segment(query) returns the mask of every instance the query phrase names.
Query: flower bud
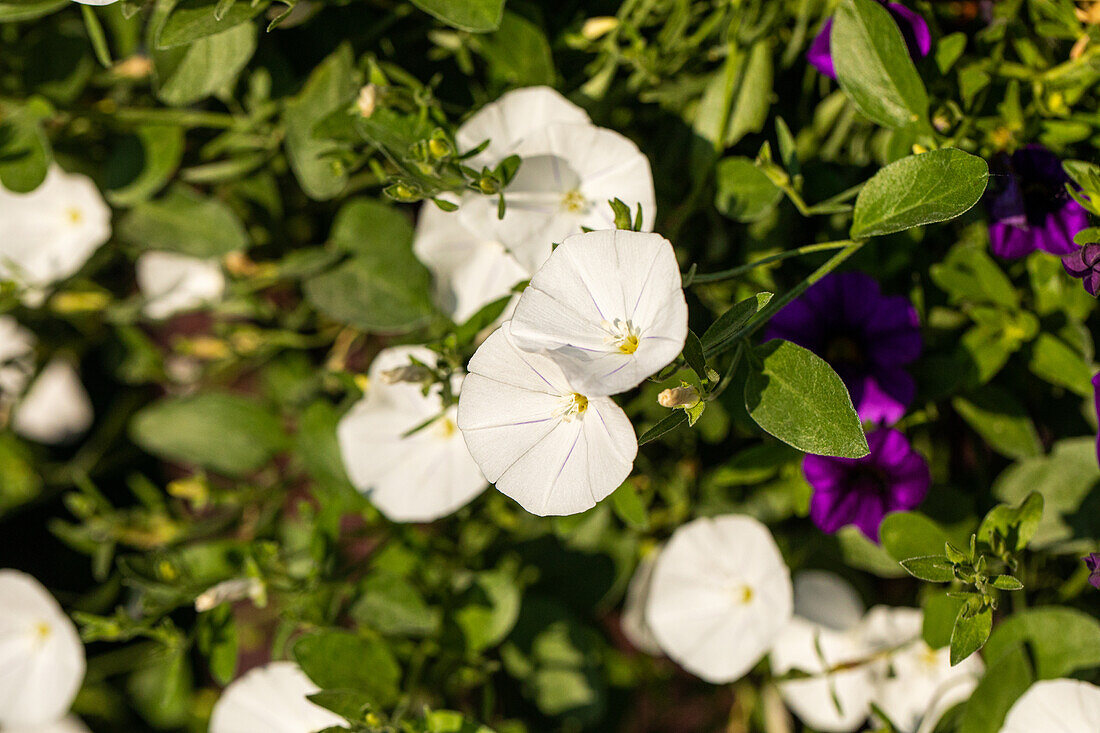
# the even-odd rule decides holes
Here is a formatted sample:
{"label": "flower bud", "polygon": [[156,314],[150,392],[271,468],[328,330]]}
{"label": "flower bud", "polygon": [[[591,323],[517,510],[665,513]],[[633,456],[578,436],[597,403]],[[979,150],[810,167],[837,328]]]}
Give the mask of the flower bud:
{"label": "flower bud", "polygon": [[685,408],[695,406],[700,400],[700,395],[697,389],[690,385],[685,384],[679,387],[666,389],[658,395],[658,402],[662,407],[671,408]]}
{"label": "flower bud", "polygon": [[377,87],[373,84],[367,84],[360,89],[356,104],[359,114],[364,118],[369,118],[373,113],[376,107],[377,99]]}
{"label": "flower bud", "polygon": [[408,383],[419,384],[431,378],[431,371],[422,365],[412,364],[409,365],[395,368],[383,371],[380,375],[380,380],[385,384]]}
{"label": "flower bud", "polygon": [[584,24],[581,31],[582,36],[588,40],[596,40],[610,32],[618,27],[619,21],[617,18],[608,16],[597,17],[589,18]]}
{"label": "flower bud", "polygon": [[203,612],[208,611],[225,602],[233,602],[247,598],[255,600],[263,595],[263,586],[257,578],[238,578],[221,582],[208,589],[196,598],[194,605],[196,612]]}

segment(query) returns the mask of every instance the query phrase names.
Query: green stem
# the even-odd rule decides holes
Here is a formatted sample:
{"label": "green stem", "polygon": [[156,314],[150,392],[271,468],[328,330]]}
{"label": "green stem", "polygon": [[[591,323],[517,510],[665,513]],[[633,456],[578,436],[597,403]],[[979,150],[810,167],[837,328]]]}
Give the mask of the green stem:
{"label": "green stem", "polygon": [[842,249],[851,245],[851,240],[842,240],[808,245],[769,256],[745,265],[714,273],[704,274],[695,274],[692,285],[703,283],[713,283],[736,278],[759,267],[771,264],[795,257],[818,252]]}

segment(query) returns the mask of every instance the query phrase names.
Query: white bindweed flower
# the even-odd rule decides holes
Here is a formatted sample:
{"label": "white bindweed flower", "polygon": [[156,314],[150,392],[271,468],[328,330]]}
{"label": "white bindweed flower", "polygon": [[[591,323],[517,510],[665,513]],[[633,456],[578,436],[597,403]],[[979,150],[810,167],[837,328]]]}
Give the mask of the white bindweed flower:
{"label": "white bindweed flower", "polygon": [[464,196],[458,216],[468,228],[483,236],[503,243],[524,267],[535,271],[549,256],[553,244],[585,230],[614,229],[614,216],[608,202],[617,197],[635,211],[640,204],[643,213],[641,229],[652,230],[656,206],[652,177],[648,160],[632,141],[614,131],[584,124],[555,124],[537,130],[510,150],[522,160],[519,171],[503,191],[506,207],[504,219],[499,219],[497,197],[474,194]]}
{"label": "white bindweed flower", "polygon": [[137,284],[146,301],[143,310],[148,317],[155,319],[164,319],[177,313],[202,307],[220,299],[224,293],[226,282],[220,263],[216,260],[198,258],[171,252],[150,251],[141,255],[135,263]]}
{"label": "white bindweed flower", "polygon": [[67,173],[55,165],[50,170],[44,182],[34,191],[24,194],[12,193],[0,187],[0,279],[12,280],[35,291],[71,276],[80,269],[96,249],[111,237],[111,212],[91,179],[83,175]]}
{"label": "white bindweed flower", "polygon": [[0,570],[0,667],[0,728],[7,731],[9,726],[39,726],[58,720],[67,713],[82,683],[85,670],[85,652],[74,625],[56,601],[39,582],[27,574],[13,570]]}
{"label": "white bindweed flower", "polygon": [[[426,364],[433,364],[437,357],[425,347],[394,347],[381,351],[371,363],[369,392],[340,420],[337,432],[344,463],[352,482],[387,518],[397,522],[429,522],[448,515],[470,502],[484,490],[486,482],[456,426],[457,407],[444,408],[437,388],[427,396],[423,394],[420,385],[401,381],[391,383],[383,375],[398,373],[411,364],[410,356]],[[452,385],[456,392],[463,383],[456,378]],[[424,426],[410,435],[405,434],[420,426]]]}
{"label": "white bindweed flower", "polygon": [[472,168],[493,167],[510,155],[517,145],[532,134],[550,125],[559,123],[590,124],[590,119],[584,110],[550,87],[534,86],[509,91],[493,102],[487,104],[463,123],[456,132],[455,139],[459,151],[464,153],[488,141],[487,147],[476,155],[464,162]]}
{"label": "white bindweed flower", "polygon": [[735,515],[696,519],[677,529],[658,558],[646,608],[646,618],[660,647],[685,669],[708,682],[719,684],[733,681],[744,675],[767,653],[792,617],[793,603],[789,571],[768,528],[752,517]]}
{"label": "white bindweed flower", "polygon": [[1013,705],[1007,715],[1000,733],[1095,733],[1100,730],[1100,687],[1087,682],[1069,679],[1054,679],[1034,683]]}
{"label": "white bindweed flower", "polygon": [[889,650],[884,667],[880,671],[873,700],[901,731],[913,733],[918,730],[931,730],[942,714],[953,705],[969,698],[985,668],[979,656],[973,655],[954,667],[950,666],[950,654],[947,648],[933,650],[920,638],[924,615],[919,609],[877,606],[869,611],[863,621],[860,632],[866,642],[872,649]]}
{"label": "white bindweed flower", "polygon": [[0,315],[0,403],[9,403],[22,393],[28,384],[34,368],[33,355],[36,340],[33,334],[19,325],[14,317]]}
{"label": "white bindweed flower", "polygon": [[2,729],[3,733],[90,733],[89,729],[78,719],[70,716],[60,720],[41,725],[35,725],[25,726],[21,725],[11,726],[6,726]]}
{"label": "white bindweed flower", "polygon": [[413,248],[418,258],[433,274],[437,304],[458,323],[463,323],[485,306],[509,294],[514,286],[531,276],[499,242],[481,237],[464,227],[455,215],[439,209],[435,204],[428,202],[421,207]]}
{"label": "white bindweed flower", "polygon": [[273,662],[252,670],[230,684],[214,706],[209,727],[209,733],[307,733],[345,724],[343,718],[309,701],[306,697],[320,690],[295,663],[289,662]]}
{"label": "white bindweed flower", "polygon": [[662,652],[645,617],[645,609],[652,583],[652,577],[658,553],[653,552],[641,559],[628,585],[620,622],[621,630],[632,646],[639,650],[658,657]]}
{"label": "white bindweed flower", "polygon": [[868,718],[874,689],[874,667],[868,663],[840,671],[825,673],[830,669],[867,659],[872,651],[857,631],[865,608],[854,588],[840,577],[824,571],[803,571],[796,576],[794,582],[794,617],[773,646],[770,657],[773,672],[779,676],[797,669],[813,677],[782,682],[778,686],[783,700],[800,719],[813,729],[831,733],[855,731]]}
{"label": "white bindweed flower", "polygon": [[14,409],[12,424],[15,431],[23,437],[42,443],[51,444],[63,443],[78,437],[91,426],[94,416],[92,404],[75,368],[70,362],[62,358],[55,358],[46,365]]}
{"label": "white bindweed flower", "polygon": [[529,512],[541,516],[574,514],[587,510],[613,492],[629,476],[638,447],[633,427],[623,411],[609,398],[582,393],[568,380],[557,363],[545,355],[524,352],[515,345],[507,321],[483,343],[470,361],[458,408],[458,424],[473,456],[489,481]]}
{"label": "white bindweed flower", "polygon": [[114,4],[120,0],[74,0],[72,1],[83,5],[98,6],[104,6]]}
{"label": "white bindweed flower", "polygon": [[533,277],[529,287],[522,293],[511,322],[514,340],[523,350],[547,352],[577,388],[589,395],[611,395],[631,389],[675,359],[683,349],[688,329],[688,312],[680,273],[671,243],[659,235],[620,230],[589,232],[566,239]]}

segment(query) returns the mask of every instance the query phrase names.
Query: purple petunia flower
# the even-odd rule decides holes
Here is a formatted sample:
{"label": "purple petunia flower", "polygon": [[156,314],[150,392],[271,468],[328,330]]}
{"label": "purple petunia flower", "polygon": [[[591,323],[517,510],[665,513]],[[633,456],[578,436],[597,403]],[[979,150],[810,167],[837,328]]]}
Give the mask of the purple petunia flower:
{"label": "purple petunia flower", "polygon": [[765,339],[782,338],[808,349],[829,362],[845,383],[861,420],[891,424],[902,418],[915,393],[915,382],[904,367],[920,355],[922,344],[916,310],[904,296],[883,296],[877,281],[867,275],[857,272],[829,274],[773,316],[766,330]]}
{"label": "purple petunia flower", "polygon": [[854,524],[868,537],[877,542],[879,526],[886,513],[912,509],[918,506],[926,496],[931,480],[928,464],[920,454],[913,450],[905,436],[895,429],[885,428],[867,434],[870,455],[860,459],[805,455],[803,462],[803,474],[813,490],[809,515],[815,525],[825,532],[834,533],[844,526]]}
{"label": "purple petunia flower", "polygon": [[[931,33],[925,20],[917,13],[898,3],[889,3],[879,0],[893,16],[901,31],[912,57],[924,57],[931,51]],[[823,74],[836,80],[836,74],[831,53],[831,44],[830,39],[833,19],[829,18],[822,26],[807,52],[807,60]]]}
{"label": "purple petunia flower", "polygon": [[1100,589],[1100,553],[1091,553],[1083,558],[1083,559],[1090,573],[1088,580],[1093,587]]}
{"label": "purple petunia flower", "polygon": [[1078,248],[1073,242],[1074,234],[1088,226],[1087,212],[1070,196],[1065,187],[1070,181],[1057,156],[1043,146],[1033,144],[1021,148],[1010,156],[1001,156],[993,161],[987,205],[991,221],[989,228],[991,248],[994,254],[1004,258],[1018,258],[1039,249],[1058,255],[1072,254]]}
{"label": "purple petunia flower", "polygon": [[1090,243],[1062,257],[1063,266],[1067,273],[1076,278],[1082,279],[1085,290],[1091,295],[1096,296],[1100,288],[1100,243]]}

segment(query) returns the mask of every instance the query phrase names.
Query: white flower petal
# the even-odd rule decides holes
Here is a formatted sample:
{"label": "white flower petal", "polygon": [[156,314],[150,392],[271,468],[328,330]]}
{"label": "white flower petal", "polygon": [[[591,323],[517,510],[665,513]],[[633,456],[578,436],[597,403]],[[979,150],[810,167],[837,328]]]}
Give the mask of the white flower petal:
{"label": "white flower petal", "polygon": [[1083,681],[1066,679],[1036,682],[1017,700],[1009,711],[1000,733],[1095,733],[1100,730],[1100,687]]}
{"label": "white flower petal", "polygon": [[852,629],[860,623],[865,610],[861,599],[853,586],[838,575],[825,571],[810,570],[798,573],[794,580],[794,614],[812,623],[836,630],[845,630]]}
{"label": "white flower petal", "polygon": [[143,310],[149,318],[162,319],[180,312],[195,309],[219,300],[224,293],[226,281],[220,265],[217,261],[167,252],[152,251],[142,254],[135,263],[138,288],[146,299]]}
{"label": "white flower petal", "polygon": [[56,358],[45,366],[15,409],[12,422],[14,430],[23,437],[43,443],[51,444],[67,442],[84,433],[92,424],[94,417],[92,404],[75,368],[66,359]]}
{"label": "white flower petal", "polygon": [[510,154],[517,143],[534,132],[548,125],[562,122],[580,124],[590,123],[587,113],[553,89],[544,85],[511,90],[495,101],[485,105],[461,125],[455,136],[459,151],[463,153],[476,147],[487,140],[489,144],[485,150],[465,161],[467,165],[477,169],[485,166],[493,167]]}
{"label": "white flower petal", "polygon": [[[512,320],[512,336],[523,350],[548,352],[559,365],[572,384],[588,395],[611,395],[631,389],[675,359],[682,350],[687,334],[687,309],[680,273],[671,244],[660,235],[613,230],[592,232],[568,238],[533,276],[530,286],[522,293]],[[626,345],[626,335],[633,339],[633,352]]]}
{"label": "white flower petal", "polygon": [[70,716],[60,720],[42,725],[35,725],[25,726],[21,725],[11,726],[5,726],[2,733],[90,733],[89,729],[77,718]]}
{"label": "white flower petal", "polygon": [[86,176],[67,173],[55,165],[50,170],[43,184],[30,193],[18,194],[0,188],[0,278],[11,279],[31,287],[44,287],[70,276],[80,269],[96,249],[110,238],[110,210],[92,181]]}
{"label": "white flower petal", "polygon": [[516,284],[528,278],[531,274],[500,243],[480,237],[463,226],[457,214],[443,211],[431,203],[425,203],[421,209],[413,247],[416,256],[433,272],[437,304],[458,323],[463,323],[485,306],[509,294]]}
{"label": "white flower petal", "polygon": [[85,652],[74,625],[47,590],[31,576],[15,570],[0,570],[0,727],[20,725],[29,726],[45,724],[60,718],[68,711],[82,683],[85,670]]}
{"label": "white flower petal", "polygon": [[766,654],[791,619],[793,608],[792,588],[788,570],[767,527],[748,516],[730,515],[697,519],[678,528],[657,560],[645,616],[661,648],[684,668],[712,684],[734,681],[746,673]]}
{"label": "white flower petal", "polygon": [[343,725],[345,721],[335,714],[309,701],[306,696],[318,692],[318,688],[293,662],[274,662],[262,667],[254,669],[229,685],[215,705],[210,722],[210,733],[255,733],[260,730],[269,733],[309,733],[329,727]]}
{"label": "white flower petal", "polygon": [[36,340],[33,334],[19,325],[14,317],[0,315],[0,400],[6,401],[13,400],[25,389],[33,373],[33,356]]}
{"label": "white flower petal", "polygon": [[530,512],[541,516],[572,514],[587,510],[615,490],[630,473],[637,450],[637,441],[630,421],[617,405],[606,397],[581,397],[585,405],[575,417],[564,412],[574,401],[575,392],[556,364],[545,356],[520,351],[512,342],[507,322],[484,342],[470,362],[459,403],[458,422],[472,455],[490,481]]}
{"label": "white flower petal", "polygon": [[630,644],[639,650],[657,657],[663,653],[645,618],[645,609],[652,583],[652,577],[658,555],[655,551],[643,558],[638,564],[627,588],[623,611],[620,620],[620,627]]}

